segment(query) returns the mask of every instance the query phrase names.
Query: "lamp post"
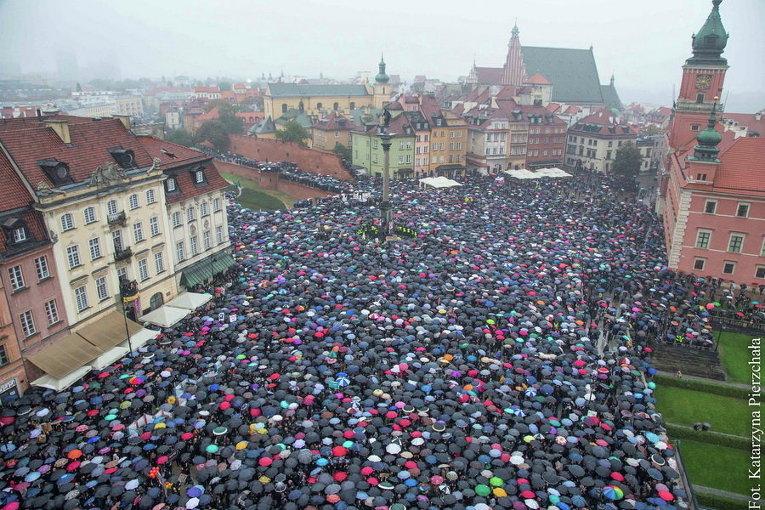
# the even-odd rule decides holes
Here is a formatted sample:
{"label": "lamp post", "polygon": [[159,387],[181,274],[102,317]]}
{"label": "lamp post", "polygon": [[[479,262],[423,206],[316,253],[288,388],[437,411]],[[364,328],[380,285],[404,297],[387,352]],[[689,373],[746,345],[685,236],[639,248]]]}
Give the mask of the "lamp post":
{"label": "lamp post", "polygon": [[127,314],[127,310],[126,306],[128,302],[132,303],[134,297],[137,293],[137,288],[129,289],[130,284],[125,277],[121,277],[119,281],[120,285],[120,295],[123,311],[123,316],[127,341],[131,355],[133,351],[132,344],[130,337]]}
{"label": "lamp post", "polygon": [[385,109],[382,116],[381,114],[379,127],[381,143],[384,152],[383,165],[383,183],[382,196],[380,205],[381,219],[381,229],[380,236],[384,242],[389,233],[391,220],[390,187],[389,177],[390,155],[391,139],[392,135],[387,130],[391,116],[389,110]]}

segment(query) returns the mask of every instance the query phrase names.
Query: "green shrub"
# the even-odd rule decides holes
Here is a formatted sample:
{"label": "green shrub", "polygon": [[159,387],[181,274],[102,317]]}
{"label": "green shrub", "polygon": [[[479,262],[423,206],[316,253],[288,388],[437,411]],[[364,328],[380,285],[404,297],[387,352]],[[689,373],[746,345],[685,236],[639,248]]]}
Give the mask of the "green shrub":
{"label": "green shrub", "polygon": [[735,386],[722,382],[709,381],[709,382],[695,379],[679,378],[662,374],[656,374],[652,380],[659,385],[665,385],[715,394],[725,396],[744,399],[748,398],[748,389]]}
{"label": "green shrub", "polygon": [[693,488],[697,501],[701,505],[718,510],[748,510],[748,497],[729,492],[722,494],[717,491],[702,486],[694,485]]}
{"label": "green shrub", "polygon": [[672,423],[665,424],[668,435],[674,439],[686,439],[698,441],[716,445],[723,446],[745,450],[749,450],[751,446],[751,442],[749,438],[735,435],[711,431],[697,431],[690,427],[685,426]]}

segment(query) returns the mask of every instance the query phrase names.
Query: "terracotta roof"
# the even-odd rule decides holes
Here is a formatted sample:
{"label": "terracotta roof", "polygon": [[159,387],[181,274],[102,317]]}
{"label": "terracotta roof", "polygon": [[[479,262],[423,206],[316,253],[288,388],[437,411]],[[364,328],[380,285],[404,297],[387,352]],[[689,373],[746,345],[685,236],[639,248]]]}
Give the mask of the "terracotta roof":
{"label": "terracotta roof", "polygon": [[765,137],[739,137],[725,150],[720,155],[721,166],[716,174],[714,182],[715,188],[728,188],[748,191],[765,192]]}
{"label": "terracotta roof", "polygon": [[[27,235],[29,241],[44,241],[48,239],[41,213],[29,208],[23,210],[17,215],[10,216],[15,217],[21,220],[28,229]],[[0,228],[0,253],[7,257],[12,257],[21,253],[27,252],[31,245],[25,243],[21,245],[13,246],[11,250],[7,252],[9,248],[5,234],[5,229]]]}
{"label": "terracotta roof", "polygon": [[190,163],[191,162],[204,160],[210,158],[206,154],[191,148],[154,137],[154,136],[143,135],[137,137],[141,145],[152,158],[157,157],[160,161],[161,168],[172,168]]}
{"label": "terracotta roof", "polygon": [[343,116],[339,115],[335,112],[331,112],[327,118],[318,120],[313,126],[313,128],[322,130],[333,131],[338,130],[349,131],[351,128],[351,122]]}
{"label": "terracotta roof", "polygon": [[0,188],[0,212],[11,210],[27,206],[33,202],[33,198],[13,168],[9,160],[0,151],[0,180],[3,184]]}
{"label": "terracotta roof", "polygon": [[[38,161],[50,158],[54,158],[68,165],[72,179],[77,183],[90,178],[93,171],[100,165],[116,162],[108,150],[117,147],[133,150],[136,164],[140,167],[150,166],[153,160],[139,142],[136,136],[129,132],[119,119],[106,119],[98,120],[80,117],[57,115],[41,119],[13,119],[0,122],[0,140],[33,188],[40,182],[53,184],[39,166]],[[44,121],[49,119],[66,121],[69,128],[71,143],[65,144],[62,140]]]}
{"label": "terracotta roof", "polygon": [[478,83],[485,84],[496,84],[500,83],[503,75],[503,67],[475,67],[476,71]]}
{"label": "terracotta roof", "polygon": [[537,85],[550,85],[551,83],[545,76],[539,73],[535,73],[526,80],[526,83]]}
{"label": "terracotta roof", "polygon": [[[166,200],[168,204],[186,200],[204,194],[225,188],[229,185],[221,176],[214,161],[210,160],[203,164],[205,176],[207,181],[205,184],[199,185],[194,182],[192,172],[182,168],[177,168],[170,170],[165,170],[165,173],[170,176],[174,176],[176,180],[176,186],[179,191],[172,193],[166,193]],[[196,167],[195,164],[191,169]]]}
{"label": "terracotta roof", "polygon": [[561,105],[557,103],[551,102],[545,107],[549,112],[554,113],[561,109]]}
{"label": "terracotta roof", "polygon": [[755,132],[759,134],[759,136],[765,136],[765,115],[759,113],[759,119],[757,119],[757,114],[737,113],[723,113],[722,118],[726,120],[732,120],[740,127],[747,127],[749,132]]}

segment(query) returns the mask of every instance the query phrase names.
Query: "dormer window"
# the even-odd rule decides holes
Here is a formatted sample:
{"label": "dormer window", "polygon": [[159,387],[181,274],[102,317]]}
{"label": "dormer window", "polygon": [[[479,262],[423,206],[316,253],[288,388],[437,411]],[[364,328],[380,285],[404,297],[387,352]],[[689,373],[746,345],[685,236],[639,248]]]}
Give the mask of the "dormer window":
{"label": "dormer window", "polygon": [[126,149],[119,147],[108,150],[109,152],[114,159],[121,168],[126,169],[134,168],[136,167],[134,150]]}
{"label": "dormer window", "polygon": [[9,242],[9,244],[20,244],[30,239],[29,233],[23,221],[18,218],[8,218],[2,225],[5,235]]}
{"label": "dormer window", "polygon": [[40,167],[55,186],[62,185],[75,182],[71,177],[68,165],[54,158],[48,159],[37,161]]}
{"label": "dormer window", "polygon": [[203,168],[197,168],[192,171],[192,175],[194,183],[197,184],[202,184],[206,182],[205,175]]}
{"label": "dormer window", "polygon": [[12,234],[12,239],[14,244],[20,243],[26,241],[27,237],[26,229],[23,225],[13,229]]}
{"label": "dormer window", "polygon": [[167,193],[168,192],[173,192],[177,191],[177,183],[175,177],[170,177],[166,180],[165,184]]}

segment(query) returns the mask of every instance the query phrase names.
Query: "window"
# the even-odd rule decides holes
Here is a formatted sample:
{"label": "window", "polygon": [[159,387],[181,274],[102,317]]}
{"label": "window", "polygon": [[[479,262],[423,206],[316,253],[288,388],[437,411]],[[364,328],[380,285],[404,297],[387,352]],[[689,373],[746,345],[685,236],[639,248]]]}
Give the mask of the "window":
{"label": "window", "polygon": [[29,337],[35,334],[36,331],[31,309],[20,314],[20,321],[23,333],[25,337]]}
{"label": "window", "polygon": [[321,110],[322,110],[323,106],[324,105],[320,102],[319,101],[316,105],[316,109]]}
{"label": "window", "polygon": [[140,242],[144,240],[144,237],[142,229],[142,223],[140,222],[136,222],[133,226],[133,232],[134,238],[136,243]]}
{"label": "window", "polygon": [[131,194],[128,201],[129,203],[129,207],[132,211],[133,210],[139,207],[139,203],[138,196],[137,194]]}
{"label": "window", "polygon": [[101,276],[95,280],[95,284],[97,292],[97,296],[100,301],[107,299],[109,297],[108,294],[107,281],[105,276]]}
{"label": "window", "polygon": [[349,104],[350,111],[351,110],[355,110],[356,104],[355,106],[355,102],[351,101]]}
{"label": "window", "polygon": [[717,201],[713,200],[707,200],[705,204],[705,207],[704,212],[708,214],[715,214],[716,210]]}
{"label": "window", "polygon": [[101,253],[100,242],[99,238],[95,238],[90,240],[89,241],[89,248],[91,260],[95,260],[101,257]]}
{"label": "window", "polygon": [[195,220],[195,210],[193,206],[190,206],[187,210],[187,221],[190,222]]}
{"label": "window", "polygon": [[218,244],[222,243],[224,241],[223,236],[223,227],[221,226],[216,226],[216,239]]}
{"label": "window", "polygon": [[192,257],[198,254],[198,237],[195,235],[190,237],[190,245],[191,255]]}
{"label": "window", "polygon": [[117,204],[116,200],[109,200],[107,203],[107,212],[109,216],[112,216],[117,214]]}
{"label": "window", "polygon": [[139,277],[141,281],[145,281],[149,278],[148,265],[147,259],[146,258],[138,260]]}
{"label": "window", "polygon": [[203,217],[209,215],[209,207],[207,202],[206,201],[202,201],[200,205],[200,216]]}
{"label": "window", "polygon": [[46,256],[42,256],[34,259],[38,280],[42,280],[48,278],[50,274]]}
{"label": "window", "polygon": [[78,312],[82,312],[89,307],[88,303],[87,292],[85,285],[75,288],[74,291],[76,303]]}
{"label": "window", "polygon": [[765,278],[765,266],[756,266],[756,268],[755,277],[761,279]]}
{"label": "window", "polygon": [[215,198],[213,201],[213,210],[214,212],[218,212],[221,211],[221,199],[219,198]]}
{"label": "window", "polygon": [[696,99],[696,103],[703,103],[704,99],[704,94],[702,93],[697,93]]}
{"label": "window", "polygon": [[157,274],[162,273],[164,270],[164,265],[163,256],[162,252],[158,252],[154,254],[155,269]]}
{"label": "window", "polygon": [[166,181],[166,188],[167,192],[175,192],[177,189],[176,181],[174,177],[169,177]]}
{"label": "window", "polygon": [[73,215],[71,213],[67,213],[61,216],[61,226],[63,231],[67,231],[73,229],[74,227]]}
{"label": "window", "polygon": [[113,242],[115,251],[119,251],[118,252],[123,250],[123,245],[122,240],[121,233],[120,229],[112,232]]}
{"label": "window", "polygon": [[208,229],[203,232],[203,241],[204,249],[206,250],[210,248],[211,246],[211,233]]}
{"label": "window", "polygon": [[77,244],[73,246],[69,246],[66,251],[67,253],[68,264],[70,269],[73,269],[81,265],[78,247]]}
{"label": "window", "polygon": [[737,209],[736,216],[741,217],[748,217],[749,209],[750,205],[747,203],[739,203]]}
{"label": "window", "polygon": [[154,189],[150,189],[146,191],[146,202],[147,204],[151,204],[155,203],[156,199],[155,197],[155,193]]}
{"label": "window", "polygon": [[734,253],[739,253],[741,252],[744,240],[744,235],[740,234],[732,233],[729,240],[728,251]]}
{"label": "window", "polygon": [[695,124],[691,125],[691,131],[695,131],[694,132],[699,130],[699,126],[698,124]]}
{"label": "window", "polygon": [[26,228],[24,226],[13,229],[12,234],[13,243],[20,243],[26,240],[27,238]]}
{"label": "window", "polygon": [[699,230],[697,234],[696,245],[697,248],[704,248],[704,249],[708,248],[710,243],[711,237],[711,232],[704,230]]}
{"label": "window", "polygon": [[201,170],[196,170],[194,176],[195,174],[195,183],[203,183],[205,179],[204,178],[204,172]]}
{"label": "window", "polygon": [[0,345],[0,366],[3,366],[9,363],[9,359],[6,352],[5,345]]}
{"label": "window", "polygon": [[723,272],[725,274],[733,274],[735,270],[735,266],[736,266],[735,262],[730,261],[726,261],[725,263],[724,261]]}
{"label": "window", "polygon": [[125,266],[126,267],[121,267],[117,269],[118,280],[127,279],[127,267]]}
{"label": "window", "polygon": [[694,260],[694,270],[703,270],[705,266],[705,259],[701,258],[698,258]]}
{"label": "window", "polygon": [[24,288],[25,285],[21,266],[17,265],[12,267],[8,269],[11,285],[11,286],[14,291]]}
{"label": "window", "polygon": [[154,237],[160,234],[158,216],[154,216],[149,219],[151,236]]}
{"label": "window", "polygon": [[90,206],[86,208],[85,208],[83,212],[85,224],[88,224],[96,222],[95,208],[91,206]]}
{"label": "window", "polygon": [[281,106],[282,113],[286,113],[288,109],[288,105],[285,103],[284,102]]}
{"label": "window", "polygon": [[177,259],[179,262],[185,260],[185,250],[184,243],[183,241],[179,241],[176,245],[176,246]]}
{"label": "window", "polygon": [[336,111],[339,109],[339,104],[338,102],[334,102],[333,105],[333,110]]}
{"label": "window", "polygon": [[172,224],[174,228],[177,227],[181,226],[181,221],[182,223],[181,217],[181,213],[177,211],[172,213]]}
{"label": "window", "polygon": [[48,323],[49,326],[59,322],[59,317],[57,309],[57,305],[55,299],[45,302],[45,310]]}

